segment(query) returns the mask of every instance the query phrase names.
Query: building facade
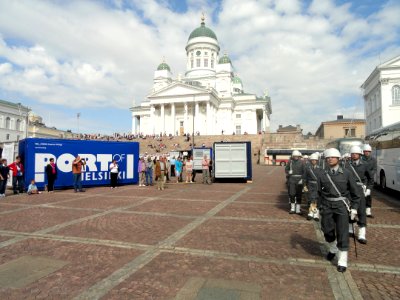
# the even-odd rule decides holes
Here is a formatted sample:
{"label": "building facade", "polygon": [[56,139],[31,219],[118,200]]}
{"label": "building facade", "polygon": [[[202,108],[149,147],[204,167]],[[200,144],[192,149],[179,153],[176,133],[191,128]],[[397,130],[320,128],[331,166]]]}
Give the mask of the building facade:
{"label": "building facade", "polygon": [[29,108],[24,106],[19,103],[13,103],[8,101],[0,100],[0,143],[15,142],[26,137],[27,135],[27,129],[26,125],[29,112]]}
{"label": "building facade", "polygon": [[348,137],[365,138],[365,123],[366,123],[364,119],[351,119],[345,118],[344,119],[342,115],[338,115],[336,120],[322,122],[316,132],[315,136],[321,139],[332,139]]}
{"label": "building facade", "polygon": [[49,127],[44,124],[42,117],[30,111],[29,116],[29,124],[28,122],[29,128],[29,137],[38,138],[52,138],[65,139],[69,139],[78,138],[77,134],[72,133],[70,130],[61,130],[54,127]]}
{"label": "building facade", "polygon": [[132,133],[147,135],[169,134],[176,135],[190,134],[213,135],[224,133],[229,134],[255,134],[261,131],[269,131],[271,110],[271,100],[267,93],[261,97],[245,92],[240,78],[235,74],[231,60],[226,54],[220,56],[220,48],[217,37],[213,31],[205,26],[204,17],[202,17],[201,25],[190,34],[186,47],[186,74],[173,79],[170,67],[164,60],[158,67],[154,74],[153,86],[151,92],[141,104],[130,109],[132,113]]}
{"label": "building facade", "polygon": [[363,90],[365,117],[366,115],[366,136],[381,128],[395,123],[400,121],[400,56],[398,56],[376,67],[361,87]]}

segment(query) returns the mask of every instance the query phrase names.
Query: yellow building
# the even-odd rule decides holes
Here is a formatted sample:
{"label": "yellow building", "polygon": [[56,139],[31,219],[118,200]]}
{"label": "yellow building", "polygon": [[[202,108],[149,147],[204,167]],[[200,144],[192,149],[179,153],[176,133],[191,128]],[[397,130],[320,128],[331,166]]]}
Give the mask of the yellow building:
{"label": "yellow building", "polygon": [[29,116],[29,137],[40,138],[51,138],[68,139],[77,138],[77,135],[73,133],[69,130],[65,131],[66,130],[60,130],[54,127],[47,127],[43,122],[42,117],[41,117],[37,115],[30,111]]}
{"label": "yellow building", "polygon": [[315,134],[318,138],[323,139],[332,139],[348,137],[365,138],[365,119],[347,119],[343,118],[343,115],[338,115],[336,120],[322,122]]}

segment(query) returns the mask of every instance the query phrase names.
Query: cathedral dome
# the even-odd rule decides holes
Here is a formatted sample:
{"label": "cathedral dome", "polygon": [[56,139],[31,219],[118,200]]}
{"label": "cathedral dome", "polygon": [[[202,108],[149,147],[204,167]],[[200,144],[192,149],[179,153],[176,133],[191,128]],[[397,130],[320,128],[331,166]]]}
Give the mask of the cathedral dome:
{"label": "cathedral dome", "polygon": [[167,63],[163,62],[157,67],[157,70],[166,70],[171,71],[169,65]]}
{"label": "cathedral dome", "polygon": [[227,54],[225,54],[219,59],[218,63],[221,64],[231,63],[231,61],[229,57],[228,58]]}
{"label": "cathedral dome", "polygon": [[240,78],[236,75],[235,76],[233,79],[233,83],[236,84],[242,84],[242,82]]}
{"label": "cathedral dome", "polygon": [[204,17],[204,16],[200,19],[202,20],[201,25],[201,26],[192,31],[190,35],[188,40],[198,37],[208,37],[217,40],[217,37],[215,33],[209,28],[205,26]]}

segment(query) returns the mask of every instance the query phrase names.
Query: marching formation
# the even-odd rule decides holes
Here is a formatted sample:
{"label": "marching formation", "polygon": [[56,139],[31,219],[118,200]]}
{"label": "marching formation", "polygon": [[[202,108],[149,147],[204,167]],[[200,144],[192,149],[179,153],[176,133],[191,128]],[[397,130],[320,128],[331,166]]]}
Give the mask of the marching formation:
{"label": "marching formation", "polygon": [[[321,221],[321,229],[328,244],[329,250],[326,259],[331,261],[337,256],[337,270],[344,273],[347,269],[349,242],[349,237],[357,237],[358,243],[367,244],[366,230],[367,224],[367,217],[373,218],[371,207],[372,201],[371,196],[376,168],[376,160],[371,155],[371,145],[364,145],[363,149],[359,146],[352,146],[350,152],[342,156],[338,150],[334,148],[327,149],[322,153],[313,153],[310,157],[302,159],[302,154],[297,150],[293,150],[291,158],[285,169],[290,206],[289,214],[302,214],[301,205],[303,196],[307,199],[308,211],[307,220]],[[358,228],[357,235],[354,229],[356,224]]]}

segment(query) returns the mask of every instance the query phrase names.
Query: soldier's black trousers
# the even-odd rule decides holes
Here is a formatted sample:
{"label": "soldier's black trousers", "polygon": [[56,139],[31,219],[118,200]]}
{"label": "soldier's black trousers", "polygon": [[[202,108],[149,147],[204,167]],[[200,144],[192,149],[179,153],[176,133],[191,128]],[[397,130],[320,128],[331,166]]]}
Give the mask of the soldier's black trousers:
{"label": "soldier's black trousers", "polygon": [[362,187],[360,187],[360,192],[359,190],[360,196],[360,203],[357,212],[357,216],[358,220],[357,223],[359,227],[366,227],[367,220],[366,215],[366,201]]}
{"label": "soldier's black trousers", "polygon": [[371,208],[372,206],[372,199],[370,194],[369,196],[365,197],[366,202],[366,206],[367,208]]}
{"label": "soldier's black trousers", "polygon": [[310,205],[312,203],[318,204],[318,198],[317,183],[310,182],[309,184],[308,182],[308,205]]}
{"label": "soldier's black trousers", "polygon": [[347,208],[343,202],[344,201],[337,201],[333,202],[329,201],[323,199],[322,202],[320,214],[321,214],[321,228],[324,234],[325,240],[330,243],[337,240],[337,246],[339,250],[343,251],[347,251],[349,247],[349,214]]}
{"label": "soldier's black trousers", "polygon": [[298,181],[302,178],[289,178],[288,183],[288,192],[291,204],[292,203],[302,204],[301,203],[302,197],[302,193],[303,185],[298,184]]}

